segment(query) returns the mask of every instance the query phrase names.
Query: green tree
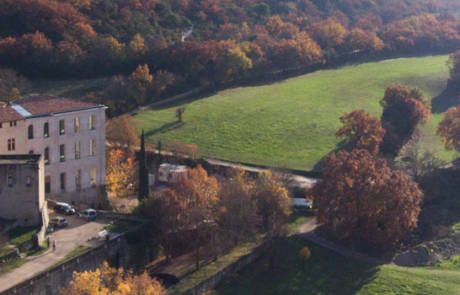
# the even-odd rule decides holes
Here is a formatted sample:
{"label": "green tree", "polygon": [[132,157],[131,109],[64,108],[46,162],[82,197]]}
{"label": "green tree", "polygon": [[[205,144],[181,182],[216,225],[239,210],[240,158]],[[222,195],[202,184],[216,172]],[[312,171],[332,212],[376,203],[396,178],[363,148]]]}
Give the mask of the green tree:
{"label": "green tree", "polygon": [[148,197],[149,193],[148,172],[146,160],[145,146],[144,131],[145,130],[142,130],[141,139],[141,144],[139,154],[139,178],[138,199],[142,200]]}

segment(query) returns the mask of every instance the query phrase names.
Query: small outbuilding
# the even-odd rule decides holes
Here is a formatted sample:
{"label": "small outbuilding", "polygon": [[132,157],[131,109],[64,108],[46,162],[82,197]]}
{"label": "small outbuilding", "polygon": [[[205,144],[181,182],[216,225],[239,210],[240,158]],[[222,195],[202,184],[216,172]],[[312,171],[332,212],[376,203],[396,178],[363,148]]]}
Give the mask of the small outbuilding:
{"label": "small outbuilding", "polygon": [[167,183],[175,183],[179,180],[181,176],[187,176],[187,167],[184,165],[179,165],[167,163],[164,163],[160,165],[158,172],[158,179],[160,182]]}

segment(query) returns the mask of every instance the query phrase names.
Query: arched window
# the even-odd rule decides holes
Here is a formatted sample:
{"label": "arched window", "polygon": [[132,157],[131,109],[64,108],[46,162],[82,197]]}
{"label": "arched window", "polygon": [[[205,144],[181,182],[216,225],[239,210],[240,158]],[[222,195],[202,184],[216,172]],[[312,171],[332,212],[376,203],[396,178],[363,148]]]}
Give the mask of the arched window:
{"label": "arched window", "polygon": [[34,134],[33,129],[33,125],[29,125],[28,128],[28,139],[33,139],[34,137],[33,132]]}

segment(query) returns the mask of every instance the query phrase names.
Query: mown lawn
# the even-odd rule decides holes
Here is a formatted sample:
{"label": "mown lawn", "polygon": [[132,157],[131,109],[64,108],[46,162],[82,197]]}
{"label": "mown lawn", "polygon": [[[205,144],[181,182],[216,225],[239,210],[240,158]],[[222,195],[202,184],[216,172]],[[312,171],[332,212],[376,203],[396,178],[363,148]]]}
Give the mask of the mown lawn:
{"label": "mown lawn", "polygon": [[[274,294],[306,295],[311,294],[339,294],[343,295],[350,294],[415,294],[419,295],[426,294],[460,294],[460,271],[440,268],[407,268],[388,265],[376,267],[370,266],[352,259],[346,258],[331,251],[312,245],[297,237],[292,237],[284,244],[282,257],[277,263],[275,268],[270,270],[268,266],[268,259],[263,258],[254,263],[215,290],[209,293],[213,295],[248,294],[261,294],[265,295]],[[304,272],[297,254],[304,245],[310,246],[312,257],[307,263]]]}
{"label": "mown lawn", "polygon": [[[380,116],[382,110],[379,101],[383,96],[385,88],[391,84],[404,84],[414,87],[420,87],[428,97],[436,97],[444,90],[448,77],[447,56],[429,56],[431,57],[404,58],[347,66],[334,70],[324,70],[263,86],[233,88],[202,99],[185,103],[184,123],[177,123],[175,116],[176,105],[144,111],[134,116],[134,120],[145,130],[148,140],[155,143],[160,140],[167,146],[179,141],[185,144],[194,143],[198,145],[201,155],[220,159],[246,163],[310,170],[326,155],[338,147],[339,140],[334,134],[340,126],[339,118],[343,113],[362,108],[376,116]],[[422,149],[436,151],[446,162],[456,157],[457,153],[445,150],[435,132],[436,123],[441,119],[441,114],[435,114],[432,119],[423,129],[423,134],[420,145]]]}

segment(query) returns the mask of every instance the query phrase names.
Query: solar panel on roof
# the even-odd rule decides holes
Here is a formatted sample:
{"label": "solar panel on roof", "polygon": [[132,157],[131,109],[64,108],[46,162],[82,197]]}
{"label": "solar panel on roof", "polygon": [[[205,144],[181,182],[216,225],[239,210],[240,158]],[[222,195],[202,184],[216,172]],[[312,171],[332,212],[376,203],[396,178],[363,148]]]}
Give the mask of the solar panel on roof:
{"label": "solar panel on roof", "polygon": [[32,116],[32,114],[21,106],[19,105],[12,105],[11,107],[21,115],[24,117],[28,117]]}

